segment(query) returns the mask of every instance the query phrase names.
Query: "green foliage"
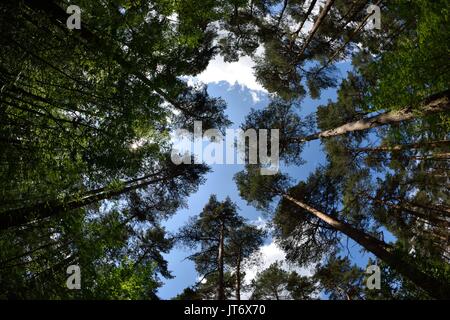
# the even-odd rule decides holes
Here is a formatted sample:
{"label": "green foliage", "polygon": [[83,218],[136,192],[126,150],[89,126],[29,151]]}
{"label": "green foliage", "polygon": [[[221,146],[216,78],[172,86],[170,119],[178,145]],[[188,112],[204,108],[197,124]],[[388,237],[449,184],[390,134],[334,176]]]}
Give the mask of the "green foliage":
{"label": "green foliage", "polygon": [[279,173],[272,175],[261,175],[259,166],[254,165],[247,165],[245,171],[242,171],[236,174],[234,178],[238,187],[241,197],[247,201],[248,203],[253,205],[259,209],[265,210],[269,210],[274,198],[280,195],[284,191],[285,191],[289,184],[289,178],[286,176]]}
{"label": "green foliage", "polygon": [[449,22],[449,1],[414,1],[407,4],[403,1],[396,1],[395,5],[399,5],[399,14],[407,21],[413,19],[415,23],[413,30],[400,35],[393,49],[381,55],[380,59],[370,65],[369,72],[374,73],[377,80],[377,85],[371,88],[371,110],[398,110],[406,106],[417,107],[420,102],[431,95],[448,89],[450,64],[448,60],[450,37],[446,27]]}
{"label": "green foliage", "polygon": [[[0,42],[0,180],[0,216],[3,221],[16,221],[8,225],[3,225],[0,234],[0,294],[1,298],[56,299],[83,298],[96,299],[147,299],[156,297],[156,289],[161,285],[159,277],[171,278],[163,253],[168,253],[173,243],[159,223],[184,205],[184,199],[201,184],[208,167],[201,165],[175,166],[168,155],[170,148],[169,132],[199,119],[212,128],[224,129],[230,122],[224,114],[226,104],[220,99],[209,97],[205,87],[192,87],[180,78],[201,73],[217,50],[213,47],[214,30],[209,26],[219,15],[216,1],[139,1],[95,2],[82,0],[76,4],[82,8],[82,30],[69,30],[65,25],[67,2],[4,1],[0,6],[0,27],[5,31]],[[82,291],[70,291],[65,287],[66,269],[69,264],[79,264],[82,272]]]}
{"label": "green foliage", "polygon": [[120,265],[105,268],[103,275],[101,271],[98,272],[96,288],[94,289],[103,295],[97,298],[120,300],[133,300],[154,299],[156,296],[155,292],[159,285],[159,284],[154,277],[154,272],[155,266],[151,264],[145,265],[137,265],[132,261],[126,258],[118,264]]}
{"label": "green foliage", "polygon": [[319,281],[319,287],[333,300],[357,300],[362,299],[363,281],[364,275],[363,270],[355,265],[352,265],[350,259],[347,257],[339,257],[335,255],[331,255],[323,265],[319,264],[316,268],[314,276]]}
{"label": "green foliage", "polygon": [[315,289],[314,283],[307,277],[299,275],[298,273],[294,271],[290,272],[282,269],[280,263],[275,262],[266,269],[256,275],[256,278],[252,282],[251,286],[253,290],[251,299],[260,300],[285,300],[289,299],[304,300],[311,299]]}

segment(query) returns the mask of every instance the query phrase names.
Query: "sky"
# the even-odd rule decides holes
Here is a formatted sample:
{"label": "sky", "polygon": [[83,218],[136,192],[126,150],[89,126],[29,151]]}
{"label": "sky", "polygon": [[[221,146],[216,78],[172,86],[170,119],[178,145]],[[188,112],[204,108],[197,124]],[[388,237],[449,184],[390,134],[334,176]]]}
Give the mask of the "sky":
{"label": "sky", "polygon": [[[229,129],[238,129],[251,109],[261,109],[269,104],[269,96],[262,86],[258,84],[253,74],[253,63],[250,58],[245,57],[236,62],[226,64],[219,55],[211,61],[207,69],[193,80],[207,84],[209,94],[214,97],[221,97],[227,104],[226,114],[233,123]],[[200,213],[207,202],[211,194],[216,194],[220,202],[228,196],[238,205],[240,215],[256,225],[264,225],[268,218],[265,214],[246,204],[246,201],[240,198],[233,176],[238,172],[244,169],[243,165],[233,164],[211,165],[212,171],[206,175],[206,182],[199,187],[198,191],[190,196],[187,201],[187,208],[180,209],[175,215],[164,223],[168,232],[174,233],[187,222],[189,218]],[[170,299],[182,292],[184,288],[194,285],[200,277],[195,270],[194,264],[185,258],[193,253],[185,248],[176,246],[169,254],[165,255],[174,278],[166,280],[158,292],[159,297],[163,299]],[[303,152],[303,157],[307,162],[299,167],[283,167],[282,171],[298,181],[304,180],[319,165],[325,163],[325,157],[319,141],[313,141],[308,143]],[[263,260],[259,265],[247,270],[246,281],[250,281],[258,272],[264,269],[274,262],[284,260],[284,253],[269,236],[260,250]],[[330,100],[336,100],[336,89],[323,90],[320,99],[314,100],[306,97],[301,104],[300,115],[306,115],[315,111],[317,106],[325,104]],[[365,266],[369,255],[360,253],[360,247],[350,241],[349,246],[353,261],[359,265]],[[348,62],[344,62],[337,65],[341,79],[345,78],[352,65]],[[302,269],[301,274],[309,274],[310,270]],[[192,132],[194,128],[185,128]]]}
{"label": "sky", "polygon": [[[254,75],[254,61],[249,57],[241,57],[237,62],[226,63],[221,56],[217,55],[203,72],[195,77],[187,80],[193,82],[200,82],[207,85],[209,96],[220,97],[228,104],[225,112],[233,123],[229,129],[238,129],[252,108],[261,109],[267,106],[270,101],[268,93],[256,79]],[[240,215],[256,225],[264,226],[269,217],[246,204],[246,201],[240,198],[233,176],[238,172],[244,169],[243,165],[231,164],[211,166],[213,170],[206,175],[206,182],[199,187],[198,191],[190,196],[187,201],[187,208],[180,209],[174,216],[164,223],[167,231],[174,233],[192,217],[200,213],[211,195],[215,194],[220,202],[228,196],[238,205]],[[163,299],[170,299],[182,292],[184,288],[194,285],[202,277],[196,273],[193,263],[185,258],[193,253],[184,248],[176,247],[169,254],[165,255],[174,278],[166,280],[158,292],[159,297]],[[325,156],[319,140],[307,142],[301,156],[306,162],[303,166],[281,167],[282,171],[298,182],[304,180],[321,164],[325,163]],[[258,272],[268,267],[272,262],[284,260],[284,253],[269,236],[260,250],[263,260],[256,266],[245,270],[246,276],[244,280],[248,283]],[[315,112],[318,106],[326,104],[329,100],[336,101],[337,95],[337,88],[323,90],[319,99],[313,100],[307,97],[302,101],[299,113],[304,116]],[[350,259],[361,267],[366,268],[368,257],[373,258],[371,254],[362,251],[360,246],[344,237],[342,241],[344,246],[348,246]],[[338,75],[341,80],[347,77],[347,72],[353,70],[350,61],[344,61],[336,64]],[[313,26],[313,22],[307,21],[300,32],[307,34]],[[320,6],[324,6],[325,0],[318,0],[312,13],[318,14]],[[393,241],[393,236],[383,229],[385,242]],[[294,269],[301,274],[308,275],[314,266],[310,266],[310,269]],[[261,47],[256,51],[256,55],[260,55],[264,52]],[[185,128],[192,133],[194,128]],[[297,29],[298,25],[292,25],[293,29]],[[327,298],[322,293],[321,298]],[[287,269],[291,267],[284,265]],[[309,1],[305,4],[309,6]]]}

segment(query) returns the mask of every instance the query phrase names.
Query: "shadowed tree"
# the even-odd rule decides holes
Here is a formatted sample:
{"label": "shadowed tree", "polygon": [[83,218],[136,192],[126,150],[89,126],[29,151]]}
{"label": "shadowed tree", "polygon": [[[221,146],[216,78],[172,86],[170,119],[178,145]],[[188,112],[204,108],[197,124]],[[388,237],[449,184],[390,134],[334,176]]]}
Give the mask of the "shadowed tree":
{"label": "shadowed tree", "polygon": [[225,258],[226,254],[225,249],[231,234],[234,230],[243,224],[243,219],[237,215],[237,206],[228,197],[224,202],[219,202],[214,194],[212,195],[202,211],[198,216],[191,218],[187,225],[181,228],[176,238],[183,245],[193,249],[199,250],[188,258],[195,263],[197,272],[202,275],[217,274],[217,281],[214,285],[216,286],[217,294],[216,298],[219,300],[225,300],[224,274],[225,270]]}
{"label": "shadowed tree", "polygon": [[337,300],[358,300],[363,298],[362,292],[363,288],[364,270],[352,264],[348,257],[340,257],[335,255],[331,255],[324,264],[317,265],[314,277],[318,280],[319,286],[330,299]]}
{"label": "shadowed tree", "polygon": [[235,288],[235,298],[239,301],[241,298],[242,279],[245,274],[243,271],[244,267],[259,262],[251,259],[252,255],[257,252],[263,243],[266,232],[258,227],[244,223],[240,226],[230,231],[230,235],[225,248],[225,261],[229,268],[233,270],[236,281]]}
{"label": "shadowed tree", "polygon": [[[261,208],[268,208],[275,197],[281,197],[280,205],[275,217],[276,235],[286,253],[289,260],[303,263],[318,262],[321,257],[332,249],[331,244],[336,244],[340,241],[335,232],[340,232],[353,240],[385,262],[398,272],[410,280],[436,298],[443,298],[448,297],[450,288],[436,275],[429,275],[409,258],[399,254],[392,245],[386,243],[357,226],[353,225],[338,216],[339,196],[339,184],[328,177],[324,168],[318,170],[308,178],[307,182],[302,182],[292,188],[288,187],[288,179],[281,174],[270,176],[260,176],[256,166],[247,166],[246,171],[238,173],[235,177],[241,196],[249,202]],[[305,232],[304,226],[308,227],[310,232]]]}
{"label": "shadowed tree", "polygon": [[313,281],[307,277],[299,275],[297,272],[293,271],[292,272],[282,269],[280,262],[275,262],[266,269],[257,274],[255,279],[252,281],[251,286],[253,290],[251,297],[251,299],[260,300],[285,300],[289,299],[300,300],[304,300],[311,299],[315,289]]}

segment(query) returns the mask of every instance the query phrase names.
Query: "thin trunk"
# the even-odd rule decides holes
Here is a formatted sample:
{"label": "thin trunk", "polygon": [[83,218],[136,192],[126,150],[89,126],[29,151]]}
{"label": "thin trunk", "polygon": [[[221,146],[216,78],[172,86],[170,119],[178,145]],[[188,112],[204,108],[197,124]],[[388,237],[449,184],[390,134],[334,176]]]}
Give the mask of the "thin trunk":
{"label": "thin trunk", "polygon": [[279,298],[278,289],[279,288],[274,288],[274,293],[276,300],[281,300]]}
{"label": "thin trunk", "polygon": [[[415,119],[418,116],[416,111],[410,108],[406,108],[401,110],[388,112],[375,116],[348,123],[335,128],[315,133],[305,137],[292,138],[293,142],[303,142],[342,135],[350,132],[361,131],[389,124],[392,124]],[[450,111],[450,90],[445,91],[431,96],[424,102],[424,104],[420,110],[422,114],[426,116],[442,112]]]}
{"label": "thin trunk", "polygon": [[[338,23],[342,22],[342,21],[346,20],[345,24],[340,28],[343,29],[354,19],[354,18],[366,5],[365,1],[363,0],[358,0],[360,1],[353,2],[351,6],[348,10],[337,22]],[[361,3],[363,4],[361,7]],[[353,9],[357,8],[356,9],[356,10]]]}
{"label": "thin trunk", "polygon": [[220,300],[225,300],[224,285],[224,222],[222,221],[219,233],[219,240],[218,261],[218,286],[217,299]]}
{"label": "thin trunk", "polygon": [[400,204],[396,204],[378,199],[366,194],[365,196],[372,201],[376,203],[381,205],[385,205],[394,209],[399,210],[405,212],[409,215],[411,215],[426,221],[430,224],[439,227],[443,226],[445,228],[449,228],[449,223],[447,220],[437,217],[429,212],[425,213],[420,212],[415,208],[407,203],[400,202]]}
{"label": "thin trunk", "polygon": [[308,19],[313,10],[317,0],[312,0],[307,11],[303,20],[297,29],[293,34],[293,38],[290,40],[290,44],[289,48],[291,49],[304,25]]}
{"label": "thin trunk", "polygon": [[323,221],[338,231],[343,233],[379,258],[385,262],[391,267],[427,292],[433,297],[439,299],[446,299],[450,298],[450,285],[442,282],[424,273],[413,265],[401,259],[392,252],[392,247],[386,243],[362,231],[355,228],[349,224],[341,221],[310,206],[284,193],[283,197],[309,212]]}
{"label": "thin trunk", "polygon": [[[373,14],[374,13],[368,13],[370,14],[366,15],[362,22],[360,22],[356,29],[355,29],[344,44],[342,44],[337,50],[336,49],[332,55],[322,67],[317,70],[314,74],[316,76],[328,66],[335,59],[337,55],[341,53],[353,39],[362,29],[365,25],[368,20]],[[377,5],[382,1],[380,0],[375,4]]]}
{"label": "thin trunk", "polygon": [[32,206],[8,210],[0,213],[0,230],[4,230],[13,227],[23,225],[31,221],[37,221],[48,217],[55,216],[61,213],[80,208],[107,199],[124,194],[130,191],[143,188],[155,183],[160,182],[167,178],[160,177],[150,180],[138,181],[140,183],[128,184],[121,188],[116,190],[110,190],[103,188],[97,189],[102,191],[89,195],[85,197],[76,197],[70,200],[62,201],[45,202],[36,204]]}
{"label": "thin trunk", "polygon": [[[103,53],[108,55],[118,63],[123,68],[135,76],[147,86],[153,89],[155,93],[165,100],[175,108],[192,117],[198,118],[198,116],[187,109],[180,103],[168,95],[165,91],[160,88],[141,71],[136,69],[124,56],[123,50],[118,46],[113,45],[111,39],[104,39],[91,32],[86,25],[82,25],[81,29],[77,31],[76,36],[89,47],[104,48]],[[63,22],[67,21],[67,14],[60,6],[49,0],[43,1],[39,1],[25,0],[25,2],[30,8],[40,10],[46,13],[52,20],[52,22],[63,30],[68,30]]]}
{"label": "thin trunk", "polygon": [[436,153],[428,155],[422,156],[413,156],[409,159],[414,160],[427,160],[444,161],[448,161],[446,160],[450,159],[450,153],[442,152],[444,153]]}
{"label": "thin trunk", "polygon": [[237,300],[241,300],[240,292],[241,290],[241,253],[239,252],[237,256],[236,275],[236,298]]}
{"label": "thin trunk", "polygon": [[284,0],[283,8],[282,9],[280,15],[278,19],[277,25],[277,29],[278,29],[282,21],[285,11],[287,7],[288,3],[289,0]]}
{"label": "thin trunk", "polygon": [[301,57],[310,43],[318,29],[322,23],[331,8],[331,7],[335,1],[336,0],[327,0],[327,1],[319,16],[315,22],[308,36],[300,50],[298,54],[299,57]]}
{"label": "thin trunk", "polygon": [[446,147],[444,146],[450,147],[450,140],[440,140],[436,141],[432,141],[426,142],[428,141],[414,143],[404,144],[373,147],[360,148],[352,149],[357,152],[373,153],[377,153],[392,152],[404,150],[421,149],[429,149],[441,147]]}
{"label": "thin trunk", "polygon": [[439,214],[450,218],[450,208],[440,205],[427,204],[423,204],[416,202],[412,201],[408,201],[408,203],[409,203],[414,207],[422,208],[422,209],[434,211]]}
{"label": "thin trunk", "polygon": [[[49,247],[54,245],[58,244],[58,242],[52,241],[47,243],[46,243],[37,247],[27,251],[19,255],[13,257],[6,260],[0,261],[1,269],[8,267],[7,264],[8,263],[12,261],[17,260],[24,257],[28,256],[35,252]],[[64,245],[70,244],[69,243],[72,241],[64,243]]]}

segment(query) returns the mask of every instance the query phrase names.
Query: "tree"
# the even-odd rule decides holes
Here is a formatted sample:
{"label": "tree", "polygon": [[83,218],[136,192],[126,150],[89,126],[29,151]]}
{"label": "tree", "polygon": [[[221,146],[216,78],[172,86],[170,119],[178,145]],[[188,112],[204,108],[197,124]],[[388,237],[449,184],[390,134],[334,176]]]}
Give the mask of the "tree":
{"label": "tree", "polygon": [[[5,33],[1,41],[0,76],[0,180],[0,229],[1,293],[2,297],[43,298],[125,298],[155,298],[160,276],[171,277],[162,254],[170,251],[171,243],[158,223],[174,213],[203,180],[203,176],[209,169],[205,166],[174,166],[167,156],[171,148],[168,132],[201,119],[209,127],[223,129],[230,123],[224,113],[225,105],[222,100],[209,97],[204,86],[191,87],[180,77],[200,73],[217,50],[213,46],[214,30],[207,27],[217,16],[216,3],[211,1],[200,6],[194,1],[175,4],[162,1],[127,3],[96,3],[84,0],[77,3],[82,9],[82,29],[71,31],[65,26],[67,1],[3,1],[0,6],[0,24]],[[65,290],[65,268],[72,263],[80,264],[83,271],[83,288],[79,294]],[[170,17],[173,13],[179,17],[175,24]],[[198,11],[188,10],[194,4]]]}
{"label": "tree", "polygon": [[[248,115],[242,128],[280,128],[284,133],[280,142],[286,157],[294,157],[297,150],[301,150],[299,145],[306,142],[314,140],[328,138],[343,135],[359,131],[363,131],[385,125],[395,125],[396,123],[413,120],[417,118],[417,112],[421,112],[423,117],[429,116],[438,113],[444,113],[450,109],[450,94],[448,90],[427,98],[423,103],[421,107],[417,109],[407,108],[396,111],[392,111],[369,117],[362,117],[356,113],[353,114],[359,119],[345,123],[339,126],[310,134],[305,134],[305,131],[311,127],[309,119],[302,122],[297,113],[293,111],[285,104],[284,105],[277,101],[272,102],[266,110],[254,110]],[[294,122],[285,129],[281,125],[289,119]],[[320,107],[317,113],[320,117],[321,112]]]}
{"label": "tree", "polygon": [[[410,7],[401,1],[382,5],[383,15],[391,25],[380,32],[360,32],[364,25],[359,23],[355,32],[344,33],[340,43],[331,36],[327,27],[344,23],[348,15],[363,9],[352,3],[338,7],[339,2],[327,1],[323,11],[318,13],[310,33],[301,38],[302,45],[286,47],[289,31],[282,28],[282,16],[291,13],[292,4],[282,3],[279,19],[271,19],[271,14],[264,13],[267,23],[259,22],[259,28],[275,25],[271,36],[261,37],[265,50],[264,56],[258,59],[257,74],[262,84],[271,92],[276,92],[284,101],[275,98],[266,109],[251,112],[242,128],[280,128],[283,133],[280,143],[281,157],[286,163],[301,164],[301,153],[305,142],[320,139],[325,148],[328,164],[317,171],[306,181],[291,187],[288,178],[281,175],[262,177],[248,165],[247,172],[236,176],[241,195],[249,202],[264,210],[269,210],[273,198],[281,199],[274,218],[276,234],[287,253],[288,259],[303,264],[316,261],[333,252],[332,248],[341,242],[340,231],[380,258],[394,270],[435,297],[446,298],[449,294],[448,287],[439,283],[448,283],[448,194],[441,186],[448,184],[448,152],[445,145],[432,142],[448,140],[448,117],[449,99],[447,74],[436,76],[435,70],[448,68],[448,61],[443,60],[448,35],[442,27],[447,21],[447,14],[440,14],[440,10],[449,6],[441,2],[431,5],[420,0]],[[302,120],[295,109],[306,92],[301,81],[305,75],[311,97],[317,97],[321,88],[337,85],[336,77],[332,74],[333,64],[341,58],[351,55],[354,69],[341,83],[337,101],[319,107],[316,113]],[[397,240],[393,245],[387,244],[380,236],[383,226],[392,232]],[[381,140],[386,148],[381,153],[370,149]],[[357,38],[363,49],[346,52]],[[309,59],[314,62],[308,71],[302,63]],[[298,48],[302,57],[296,61],[292,51]],[[336,12],[343,13],[331,23],[326,23]],[[305,19],[301,14],[295,20],[303,27]],[[338,44],[331,51],[325,46],[331,43]],[[304,6],[297,11],[304,12],[308,8]],[[266,8],[261,6],[255,14]]]}
{"label": "tree", "polygon": [[265,235],[265,231],[255,226],[254,226],[245,223],[240,226],[230,231],[229,239],[225,248],[225,261],[229,267],[234,269],[234,276],[236,280],[235,289],[235,296],[236,300],[241,300],[241,293],[242,279],[244,274],[242,270],[244,265],[248,265],[256,263],[257,261],[251,259],[252,255],[262,246]]}
{"label": "tree", "polygon": [[[382,275],[381,280],[381,286],[380,290],[371,290],[364,286],[362,287],[365,299],[380,300],[398,300],[402,299],[409,300],[413,299],[418,300],[426,300],[430,297],[422,290],[401,276],[381,261],[376,264],[380,267],[380,270]],[[368,264],[373,264],[370,258]]]}
{"label": "tree", "polygon": [[364,271],[355,265],[352,265],[348,257],[340,257],[335,255],[331,255],[324,264],[319,264],[316,268],[314,276],[318,281],[320,287],[329,298],[335,300],[350,300],[361,299],[363,298],[362,289],[363,287]]}
{"label": "tree", "polygon": [[[211,43],[210,34],[197,34],[193,24],[203,25],[204,21],[193,21],[191,32],[196,33],[199,43],[195,45],[178,40],[189,35],[182,33],[164,33],[172,27],[165,15],[178,9],[157,5],[160,13],[144,24],[140,24],[150,9],[144,3],[126,8],[123,14],[119,9],[89,2],[81,3],[84,10],[83,26],[79,33],[71,33],[63,23],[67,15],[64,9],[52,1],[37,2],[3,3],[2,22],[5,30],[10,30],[2,47],[2,73],[3,79],[2,110],[2,126],[8,143],[2,154],[9,164],[2,173],[6,182],[8,175],[15,174],[16,162],[21,164],[20,179],[15,179],[2,190],[2,198],[9,199],[4,209],[24,209],[28,206],[60,200],[76,193],[104,188],[118,180],[134,180],[145,176],[147,163],[160,162],[160,156],[170,151],[167,132],[172,128],[167,121],[170,117],[173,127],[185,125],[200,117],[212,127],[222,128],[230,123],[223,114],[224,101],[208,98],[205,88],[194,88],[179,80],[176,76],[191,74],[202,68],[210,55]],[[160,57],[154,57],[151,48],[170,48],[180,51],[175,65],[169,58],[174,51],[160,52]],[[184,111],[175,116],[164,100],[169,100]],[[155,75],[153,79],[143,78],[141,72]],[[29,34],[37,34],[34,41],[26,41]],[[12,58],[17,55],[25,57],[19,63]],[[158,65],[165,71],[159,73],[152,69]],[[163,99],[155,90],[165,92]],[[6,18],[10,16],[16,16],[15,21]],[[178,48],[167,43],[179,43]],[[122,52],[124,47],[130,47],[128,52]],[[196,63],[184,63],[193,59]],[[49,51],[41,48],[55,48]],[[127,38],[132,33],[135,37]]]}
{"label": "tree", "polygon": [[306,299],[311,299],[311,296],[315,290],[314,285],[311,280],[306,277],[298,275],[296,271],[289,272],[283,269],[282,268],[280,262],[275,262],[266,269],[256,275],[256,278],[252,280],[251,286],[253,289],[251,299],[264,300],[278,300],[293,299],[297,300]]}
{"label": "tree", "polygon": [[186,226],[182,227],[177,236],[177,240],[182,244],[190,248],[196,248],[200,246],[199,251],[188,258],[195,262],[197,272],[206,276],[210,274],[217,273],[217,278],[216,286],[217,292],[217,300],[225,300],[224,274],[225,268],[225,249],[232,230],[240,226],[243,222],[242,218],[237,215],[237,206],[228,198],[222,202],[218,201],[215,195],[212,195],[199,216],[193,217]]}
{"label": "tree", "polygon": [[[51,220],[43,223],[37,228],[10,231],[1,235],[0,242],[2,249],[0,275],[2,285],[0,295],[6,298],[33,299],[157,299],[156,290],[161,284],[160,277],[170,278],[171,276],[162,253],[168,253],[172,246],[172,241],[157,221],[143,221],[138,223],[125,214],[131,207],[120,210],[116,209],[102,213],[100,218],[85,222],[83,214],[78,214],[60,221]],[[81,290],[70,290],[66,289],[67,267],[74,264],[81,268]]]}
{"label": "tree", "polygon": [[[220,38],[221,52],[227,61],[237,60],[241,55],[249,55],[256,60],[255,74],[260,83],[271,93],[275,93],[284,100],[294,100],[303,98],[306,94],[305,83],[311,97],[315,98],[319,96],[322,89],[338,85],[336,69],[333,63],[351,56],[357,43],[363,43],[374,55],[384,50],[391,42],[395,43],[398,24],[408,25],[414,17],[404,16],[399,19],[396,5],[383,5],[383,29],[370,31],[363,29],[371,15],[366,12],[367,4],[361,1],[326,1],[318,11],[319,1],[292,1],[276,0],[278,1],[236,2],[222,21],[227,34]],[[313,27],[308,31],[304,31],[306,22],[313,22]],[[257,47],[264,47],[264,53],[260,56],[256,55]]]}
{"label": "tree", "polygon": [[[338,240],[335,235],[335,231],[341,232],[369,251],[433,296],[439,298],[447,297],[450,289],[437,278],[429,275],[418,266],[411,264],[410,258],[399,256],[392,246],[372,235],[367,233],[345,221],[339,220],[336,215],[338,201],[337,194],[337,184],[326,176],[323,171],[319,170],[308,178],[307,183],[301,183],[288,191],[286,187],[288,178],[280,174],[269,176],[260,176],[254,166],[247,166],[247,171],[238,173],[235,178],[242,197],[250,203],[256,203],[258,207],[268,208],[272,199],[276,196],[282,197],[281,206],[275,218],[275,223],[278,227],[277,236],[282,239],[281,244],[287,254],[288,259],[305,263],[309,261],[317,261],[324,253],[331,250],[330,244],[336,244]],[[303,229],[304,224],[311,229],[312,234],[305,233]],[[333,213],[325,213],[319,208],[330,209]],[[324,229],[324,233],[317,234],[318,229]],[[316,205],[319,209],[315,208],[311,204]]]}

